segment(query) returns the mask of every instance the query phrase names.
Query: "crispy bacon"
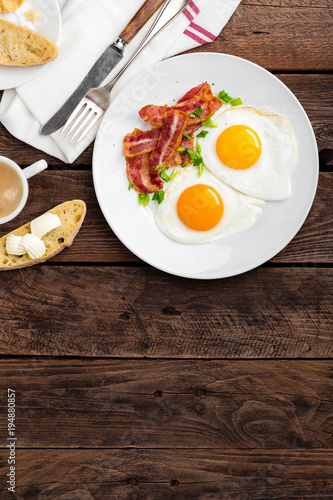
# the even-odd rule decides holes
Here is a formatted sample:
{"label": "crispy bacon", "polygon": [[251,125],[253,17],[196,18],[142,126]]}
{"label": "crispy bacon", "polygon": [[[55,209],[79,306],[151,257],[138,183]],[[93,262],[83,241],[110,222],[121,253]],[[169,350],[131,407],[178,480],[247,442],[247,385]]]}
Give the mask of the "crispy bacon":
{"label": "crispy bacon", "polygon": [[[182,152],[176,151],[169,161],[167,165],[168,167],[172,167],[182,164],[180,163],[185,163],[188,165],[192,163],[192,162],[188,154],[187,153],[184,157]],[[194,138],[192,134],[189,139],[184,139],[184,137],[180,143],[180,147],[185,147],[185,148],[193,150],[194,142]]]}
{"label": "crispy bacon", "polygon": [[145,121],[150,121],[151,124],[158,127],[162,127],[164,123],[164,121],[165,113],[171,109],[167,106],[146,105],[141,110],[140,108],[139,114],[141,118]]}
{"label": "crispy bacon", "polygon": [[165,116],[164,127],[157,143],[156,149],[150,154],[150,167],[153,172],[158,165],[166,165],[169,160],[174,154],[183,138],[183,136],[188,120],[188,115],[181,111],[172,109],[173,110],[168,111]]}
{"label": "crispy bacon", "polygon": [[150,152],[156,147],[158,138],[161,132],[161,128],[155,128],[148,131],[144,132],[136,128],[131,134],[127,134],[124,139],[124,150],[125,156],[130,157]]}
{"label": "crispy bacon", "polygon": [[150,170],[150,153],[144,153],[144,154],[131,157],[126,157],[127,172],[127,176],[130,183],[133,182],[135,190],[141,193],[152,193],[163,188],[163,182],[160,178],[158,173]]}
{"label": "crispy bacon", "polygon": [[203,83],[189,90],[178,102],[179,103],[192,99],[197,96],[200,95],[204,95],[208,93],[211,94],[211,88],[209,84],[207,83]]}
{"label": "crispy bacon", "polygon": [[210,116],[211,116],[221,107],[223,103],[222,102],[218,97],[213,96],[209,99],[208,103],[211,110],[211,112]]}
{"label": "crispy bacon", "polygon": [[200,124],[193,124],[191,125],[187,125],[186,129],[185,130],[184,135],[190,135],[192,134],[200,128]]}

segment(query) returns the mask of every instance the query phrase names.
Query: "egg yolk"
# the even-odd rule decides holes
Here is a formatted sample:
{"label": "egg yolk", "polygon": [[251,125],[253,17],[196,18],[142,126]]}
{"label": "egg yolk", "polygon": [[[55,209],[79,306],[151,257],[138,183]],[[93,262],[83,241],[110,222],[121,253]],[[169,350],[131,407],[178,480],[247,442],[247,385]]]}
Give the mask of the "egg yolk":
{"label": "egg yolk", "polygon": [[185,189],[179,197],[177,205],[177,212],[180,219],[188,228],[198,231],[206,231],[216,226],[222,218],[223,212],[223,202],[218,192],[212,186],[201,184],[196,184]]}
{"label": "egg yolk", "polygon": [[216,151],[219,158],[225,166],[235,169],[247,169],[253,166],[259,159],[261,152],[261,142],[256,132],[248,126],[242,125],[235,125],[229,127],[222,132],[219,137],[216,144]]}

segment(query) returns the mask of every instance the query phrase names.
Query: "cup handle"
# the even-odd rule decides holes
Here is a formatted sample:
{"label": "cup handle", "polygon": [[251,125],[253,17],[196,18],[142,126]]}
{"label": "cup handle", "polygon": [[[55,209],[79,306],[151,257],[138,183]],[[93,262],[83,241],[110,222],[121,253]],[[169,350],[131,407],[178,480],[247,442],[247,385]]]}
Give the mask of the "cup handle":
{"label": "cup handle", "polygon": [[28,179],[39,173],[47,168],[48,166],[47,162],[45,160],[41,160],[23,169],[23,173],[26,179]]}

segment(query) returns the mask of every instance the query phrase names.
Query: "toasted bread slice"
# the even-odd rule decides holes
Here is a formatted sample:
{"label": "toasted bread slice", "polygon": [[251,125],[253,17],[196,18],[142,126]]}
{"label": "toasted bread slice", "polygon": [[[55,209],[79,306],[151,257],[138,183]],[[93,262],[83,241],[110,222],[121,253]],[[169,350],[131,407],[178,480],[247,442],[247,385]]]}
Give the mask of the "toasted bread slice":
{"label": "toasted bread slice", "polygon": [[9,12],[14,11],[19,8],[22,4],[24,0],[0,0],[0,12]]}
{"label": "toasted bread slice", "polygon": [[58,215],[61,221],[61,226],[47,233],[42,239],[46,247],[46,253],[39,259],[31,259],[28,254],[22,256],[8,255],[6,251],[6,241],[9,234],[13,234],[17,236],[23,236],[30,233],[30,222],[10,233],[4,236],[0,240],[0,271],[15,269],[26,267],[41,263],[58,254],[65,248],[71,246],[75,237],[80,229],[85,217],[86,211],[86,204],[81,200],[72,200],[59,205],[48,211],[49,212]]}
{"label": "toasted bread slice", "polygon": [[58,54],[58,47],[52,42],[42,35],[29,29],[0,18],[0,64],[10,66],[27,66],[44,64],[49,62],[56,58]]}

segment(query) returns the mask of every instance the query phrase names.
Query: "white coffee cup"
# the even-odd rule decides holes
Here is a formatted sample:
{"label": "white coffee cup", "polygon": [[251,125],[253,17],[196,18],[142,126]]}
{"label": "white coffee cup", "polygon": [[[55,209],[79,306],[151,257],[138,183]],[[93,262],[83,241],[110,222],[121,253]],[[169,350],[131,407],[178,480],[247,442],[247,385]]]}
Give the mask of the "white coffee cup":
{"label": "white coffee cup", "polygon": [[25,205],[27,201],[29,192],[28,179],[46,169],[48,165],[45,160],[41,160],[27,167],[22,170],[17,164],[8,158],[0,156],[0,162],[4,163],[8,165],[14,169],[19,175],[22,182],[23,188],[23,194],[20,203],[16,209],[10,214],[5,217],[0,218],[0,225],[8,222],[13,219],[21,212]]}

